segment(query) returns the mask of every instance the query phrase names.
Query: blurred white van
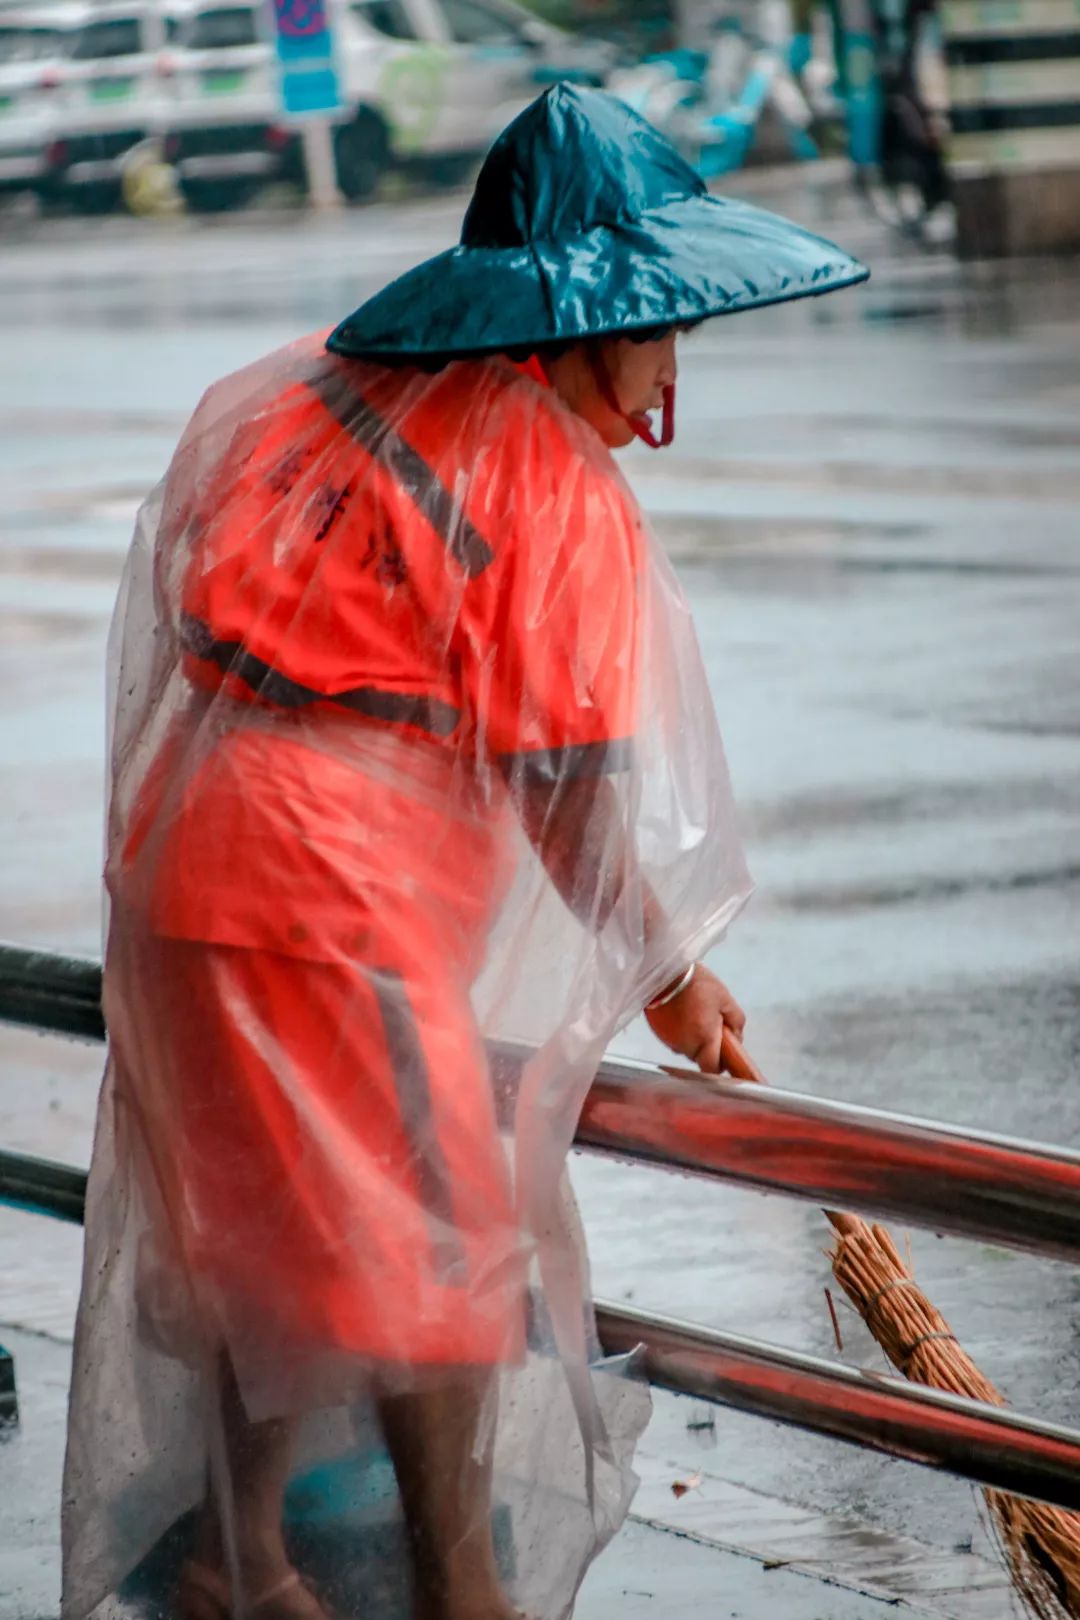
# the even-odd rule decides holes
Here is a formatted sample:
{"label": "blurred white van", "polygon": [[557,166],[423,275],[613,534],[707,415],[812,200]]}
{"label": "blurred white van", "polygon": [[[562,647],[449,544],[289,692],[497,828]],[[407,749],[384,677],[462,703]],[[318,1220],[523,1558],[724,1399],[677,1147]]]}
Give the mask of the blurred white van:
{"label": "blurred white van", "polygon": [[303,178],[299,135],[282,124],[278,107],[278,67],[268,6],[219,0],[197,0],[178,27],[175,47],[166,51],[165,68],[171,91],[163,154],[174,167],[181,190],[192,208],[211,208],[238,204],[265,180]]}
{"label": "blurred white van", "polygon": [[56,95],[63,63],[86,8],[53,4],[7,8],[0,12],[0,193],[37,189],[43,176],[46,150],[56,119]]}
{"label": "blurred white van", "polygon": [[[334,116],[334,147],[339,187],[350,201],[370,195],[389,165],[420,160],[448,169],[484,151],[496,133],[547,81],[566,74],[600,83],[613,65],[613,53],[600,42],[580,43],[507,0],[330,0],[343,109]],[[171,89],[165,149],[189,202],[196,207],[228,206],[268,178],[304,179],[299,129],[280,112],[277,65],[269,9],[251,0],[196,0],[177,25],[175,48],[166,52]]]}
{"label": "blurred white van", "polygon": [[120,197],[123,159],[135,145],[161,130],[167,120],[170,85],[164,66],[165,46],[176,36],[178,16],[152,0],[107,0],[89,7],[57,75],[52,136],[46,150],[42,190],[45,201],[72,203],[89,211],[112,206]]}

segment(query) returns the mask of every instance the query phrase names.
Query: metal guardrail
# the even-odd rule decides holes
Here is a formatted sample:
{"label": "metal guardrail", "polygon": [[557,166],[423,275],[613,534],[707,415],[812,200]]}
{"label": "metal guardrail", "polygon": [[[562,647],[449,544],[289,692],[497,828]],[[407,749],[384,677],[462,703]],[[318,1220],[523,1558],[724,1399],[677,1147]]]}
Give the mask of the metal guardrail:
{"label": "metal guardrail", "polygon": [[[908,1385],[886,1374],[879,1377],[824,1360],[719,1331],[598,1301],[596,1306],[599,1337],[606,1354],[626,1354],[642,1346],[643,1370],[655,1385],[956,1474],[974,1482],[1080,1509],[1080,1434],[1013,1415],[995,1407]],[[0,1152],[0,1201],[76,1223],[82,1220],[86,1173],[48,1161]]]}
{"label": "metal guardrail", "polygon": [[604,1061],[585,1103],[576,1139],[579,1146],[723,1179],[735,1184],[876,1217],[884,1217],[986,1242],[1080,1262],[1080,1155],[991,1134],[978,1134],[897,1114],[754,1085],[702,1080],[691,1073]]}
{"label": "metal guardrail", "polygon": [[30,1213],[48,1216],[78,1224],[83,1223],[88,1172],[76,1167],[23,1154],[0,1150],[0,1205],[7,1205]]}
{"label": "metal guardrail", "polygon": [[0,1020],[52,1033],[103,1042],[106,1034],[101,1005],[102,975],[100,965],[93,961],[0,943]]}
{"label": "metal guardrail", "polygon": [[816,1357],[680,1321],[596,1301],[597,1325],[605,1352],[617,1355],[643,1346],[643,1365],[650,1383],[954,1474],[972,1481],[1075,1509],[1080,1508],[1080,1432],[1023,1417],[991,1405],[907,1383],[887,1374],[876,1375]]}
{"label": "metal guardrail", "polygon": [[[1038,1145],[964,1132],[904,1117],[751,1086],[715,1083],[637,1065],[605,1062],[585,1104],[577,1141],[585,1147],[824,1203],[902,1217],[912,1222],[1076,1260],[1080,1257],[1080,1155],[1053,1152]],[[597,1322],[604,1350],[613,1355],[642,1346],[644,1370],[654,1384],[939,1469],[994,1487],[1080,1510],[1080,1433],[957,1397],[732,1335],[597,1301]],[[98,964],[0,945],[0,1020],[94,1040],[104,1039]],[[0,1151],[0,1202],[77,1223],[83,1215],[87,1175],[74,1167]],[[502,1045],[494,1056],[502,1064],[520,1063],[524,1050]]]}
{"label": "metal guardrail", "polygon": [[[652,1384],[952,1473],[975,1482],[1080,1510],[1080,1433],[1011,1414],[993,1406],[904,1383],[888,1374],[877,1376],[822,1359],[673,1319],[596,1301],[597,1328],[605,1353],[615,1356],[641,1350],[643,1370]],[[82,1222],[87,1173],[58,1163],[0,1152],[0,1202],[73,1222]]]}
{"label": "metal guardrail", "polygon": [[[811,1202],[926,1226],[932,1230],[1080,1262],[1080,1155],[991,1134],[978,1134],[891,1113],[758,1086],[703,1080],[696,1072],[605,1060],[583,1106],[577,1144],[593,1151],[633,1158]],[[0,944],[0,1020],[97,1041],[104,1039],[99,964]],[[504,1043],[493,1053],[497,1063],[520,1064],[527,1050]]]}

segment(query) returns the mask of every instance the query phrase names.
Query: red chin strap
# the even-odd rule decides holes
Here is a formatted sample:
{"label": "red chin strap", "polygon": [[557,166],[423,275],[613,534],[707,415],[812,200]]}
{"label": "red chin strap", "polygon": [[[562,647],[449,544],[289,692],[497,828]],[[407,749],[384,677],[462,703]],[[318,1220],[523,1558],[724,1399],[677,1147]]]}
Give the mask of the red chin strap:
{"label": "red chin strap", "polygon": [[664,386],[663,393],[662,428],[659,438],[654,432],[648,415],[644,413],[630,414],[624,411],[619,401],[603,356],[591,345],[587,345],[587,351],[591,368],[602,398],[610,410],[629,425],[637,438],[653,449],[666,448],[672,444],[675,434],[675,385]]}

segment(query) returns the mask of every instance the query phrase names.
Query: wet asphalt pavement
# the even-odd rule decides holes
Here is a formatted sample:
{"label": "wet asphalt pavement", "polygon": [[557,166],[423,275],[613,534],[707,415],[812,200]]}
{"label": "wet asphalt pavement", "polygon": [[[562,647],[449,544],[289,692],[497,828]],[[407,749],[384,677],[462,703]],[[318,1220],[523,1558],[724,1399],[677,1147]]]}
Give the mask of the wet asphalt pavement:
{"label": "wet asphalt pavement", "polygon": [[[1080,519],[1080,273],[1049,263],[961,273],[947,258],[900,246],[834,187],[767,173],[740,184],[869,259],[869,288],[708,326],[685,343],[678,445],[662,457],[634,450],[626,463],[642,502],[681,568],[714,685],[758,894],[713,961],[750,1012],[750,1050],[777,1084],[1076,1147],[1080,1138]],[[136,502],[161,473],[182,423],[208,381],[304,330],[328,325],[399,269],[451,241],[462,200],[446,197],[314,223],[297,218],[16,227],[0,219],[0,937],[97,953],[106,625]],[[836,1352],[824,1300],[826,1227],[816,1211],[653,1171],[578,1157],[574,1171],[592,1243],[596,1293],[828,1355]],[[714,1488],[716,1541],[769,1559],[777,1502],[819,1515],[821,1567],[844,1581],[853,1544],[826,1529],[838,1516],[895,1540],[893,1584],[871,1589],[900,1594],[920,1549],[987,1551],[970,1488],[912,1468],[718,1411],[714,1430],[687,1430],[688,1403],[664,1401],[649,1437],[646,1490],[696,1468]],[[1063,1266],[913,1232],[918,1275],[969,1350],[1019,1408],[1080,1423],[1079,1275]],[[87,1161],[99,1052],[0,1029],[0,1143],[76,1162]],[[0,1210],[0,1320],[63,1342],[70,1337],[80,1234]],[[865,1366],[882,1365],[862,1327],[843,1314],[844,1353]],[[6,1598],[0,1545],[0,1618],[39,1611]],[[633,1029],[621,1049],[653,1053],[647,1033]],[[921,1613],[971,1615],[957,1597]]]}

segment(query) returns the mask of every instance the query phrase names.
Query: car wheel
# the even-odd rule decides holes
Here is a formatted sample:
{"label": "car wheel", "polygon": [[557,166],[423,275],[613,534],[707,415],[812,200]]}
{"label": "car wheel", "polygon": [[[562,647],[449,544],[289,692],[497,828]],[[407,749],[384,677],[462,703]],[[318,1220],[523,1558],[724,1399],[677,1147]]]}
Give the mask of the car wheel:
{"label": "car wheel", "polygon": [[119,181],[102,180],[66,188],[65,195],[71,212],[84,216],[100,216],[119,210],[122,202],[122,189]]}
{"label": "car wheel", "polygon": [[39,211],[43,217],[59,217],[70,211],[68,197],[63,188],[54,178],[49,177],[39,181],[35,188]]}
{"label": "car wheel", "polygon": [[227,179],[189,179],[180,181],[179,190],[188,209],[194,213],[218,213],[242,207],[254,196],[256,185],[250,178],[231,178]]}
{"label": "car wheel", "polygon": [[338,187],[347,201],[359,201],[370,197],[376,190],[388,165],[390,153],[388,133],[385,124],[375,113],[362,109],[351,123],[339,126],[334,131],[334,150]]}
{"label": "car wheel", "polygon": [[431,183],[440,188],[456,188],[470,184],[475,178],[481,159],[479,155],[471,153],[461,154],[440,154],[429,159],[424,167]]}

